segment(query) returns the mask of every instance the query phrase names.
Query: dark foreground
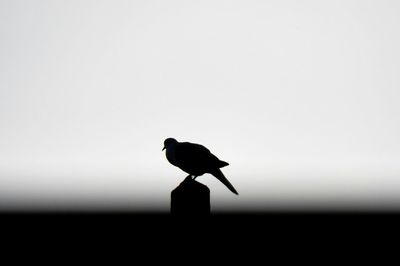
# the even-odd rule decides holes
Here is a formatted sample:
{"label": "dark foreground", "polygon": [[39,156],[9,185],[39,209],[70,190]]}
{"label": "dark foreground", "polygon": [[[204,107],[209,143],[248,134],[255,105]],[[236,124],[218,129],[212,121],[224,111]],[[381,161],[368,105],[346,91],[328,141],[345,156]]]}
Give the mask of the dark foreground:
{"label": "dark foreground", "polygon": [[264,231],[275,232],[281,229],[285,231],[296,230],[304,230],[321,228],[327,230],[340,226],[353,226],[360,228],[369,224],[373,227],[387,227],[400,224],[400,212],[382,211],[353,211],[349,210],[343,211],[295,211],[276,211],[254,212],[219,212],[208,215],[174,215],[164,212],[140,212],[118,211],[36,211],[0,212],[0,225],[14,227],[19,225],[23,228],[38,227],[54,227],[58,230],[75,228],[79,230],[86,230],[90,231],[99,226],[102,231],[109,230],[122,230],[152,233],[153,232],[174,232],[178,233],[187,229],[191,232],[204,230],[217,231],[223,235],[226,228],[233,228],[236,233],[256,231],[260,232]]}
{"label": "dark foreground", "polygon": [[[274,260],[281,262],[290,260],[299,265],[300,256],[316,259],[320,265],[337,260],[342,252],[354,254],[359,258],[376,253],[376,248],[394,242],[385,239],[398,240],[399,234],[400,214],[393,212],[326,212],[322,211],[304,212],[295,211],[279,212],[241,212],[217,213],[207,216],[173,216],[169,213],[153,212],[53,212],[34,212],[3,212],[0,218],[2,233],[2,242],[12,249],[19,251],[21,258],[26,257],[20,250],[35,250],[34,255],[42,254],[44,258],[57,253],[57,258],[54,262],[63,262],[77,252],[88,255],[90,263],[97,259],[103,262],[103,256],[110,255],[112,266],[123,252],[133,266],[139,259],[155,263],[161,259],[165,264],[176,263],[188,264],[187,256],[190,262],[194,261],[212,265],[218,259],[223,265],[235,264],[241,259],[245,265],[258,265],[259,261],[270,262]],[[354,252],[362,246],[361,254]],[[323,260],[317,257],[324,253]],[[360,243],[370,248],[364,248]]]}

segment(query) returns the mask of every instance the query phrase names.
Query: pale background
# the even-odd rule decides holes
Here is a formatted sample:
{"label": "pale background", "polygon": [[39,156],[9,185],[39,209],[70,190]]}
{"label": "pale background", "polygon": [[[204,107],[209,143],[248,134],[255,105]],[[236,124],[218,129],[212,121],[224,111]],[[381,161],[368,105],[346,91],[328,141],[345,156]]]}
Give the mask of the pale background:
{"label": "pale background", "polygon": [[35,207],[55,209],[71,208],[92,209],[169,210],[170,191],[187,175],[168,163],[161,149],[167,137],[204,144],[221,159],[231,163],[223,171],[241,195],[235,196],[217,180],[209,175],[197,178],[211,189],[213,210],[266,210],[272,208],[372,208],[400,207],[400,2],[395,0],[297,1],[293,0],[259,1],[252,0],[234,1],[207,0],[197,1],[159,1],[17,0],[0,0],[0,209],[15,209]]}

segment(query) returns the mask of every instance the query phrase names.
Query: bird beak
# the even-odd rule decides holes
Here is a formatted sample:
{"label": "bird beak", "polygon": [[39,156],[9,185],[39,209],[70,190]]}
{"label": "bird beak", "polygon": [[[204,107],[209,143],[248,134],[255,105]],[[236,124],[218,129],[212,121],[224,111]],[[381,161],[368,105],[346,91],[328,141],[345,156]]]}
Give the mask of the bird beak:
{"label": "bird beak", "polygon": [[162,152],[165,148],[166,150],[165,146],[164,146],[162,150]]}

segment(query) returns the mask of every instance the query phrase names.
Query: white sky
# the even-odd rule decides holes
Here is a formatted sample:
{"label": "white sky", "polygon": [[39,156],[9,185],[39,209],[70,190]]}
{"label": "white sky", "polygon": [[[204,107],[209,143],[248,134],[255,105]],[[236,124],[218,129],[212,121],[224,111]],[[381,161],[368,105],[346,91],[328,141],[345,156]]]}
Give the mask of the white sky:
{"label": "white sky", "polygon": [[125,0],[94,1],[85,0],[57,1],[0,0],[0,207],[59,206],[119,207],[169,210],[169,192],[185,177],[185,173],[169,164],[161,150],[165,137],[204,144],[221,159],[231,163],[223,171],[241,195],[235,196],[213,177],[206,175],[198,179],[211,189],[214,210],[260,208],[283,206],[364,206],[400,206],[400,74],[400,2],[394,0],[292,1],[226,1],[214,0],[192,1],[131,1]]}

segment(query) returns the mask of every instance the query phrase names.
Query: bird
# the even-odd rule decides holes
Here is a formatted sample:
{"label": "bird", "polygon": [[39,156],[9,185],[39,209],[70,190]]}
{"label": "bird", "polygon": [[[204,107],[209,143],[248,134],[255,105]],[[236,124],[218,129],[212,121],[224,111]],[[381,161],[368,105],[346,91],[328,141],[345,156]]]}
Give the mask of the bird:
{"label": "bird", "polygon": [[239,195],[237,191],[224,175],[220,169],[220,168],[230,165],[227,162],[220,160],[205,147],[199,144],[187,142],[179,142],[173,138],[168,138],[164,140],[164,146],[162,150],[166,150],[166,157],[169,162],[190,175],[185,178],[194,181],[197,177],[207,173],[211,174],[224,184],[230,191],[237,195]]}

